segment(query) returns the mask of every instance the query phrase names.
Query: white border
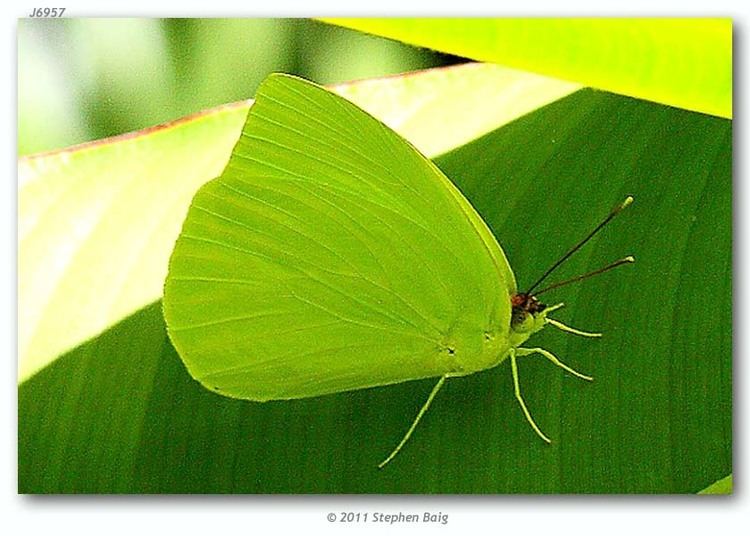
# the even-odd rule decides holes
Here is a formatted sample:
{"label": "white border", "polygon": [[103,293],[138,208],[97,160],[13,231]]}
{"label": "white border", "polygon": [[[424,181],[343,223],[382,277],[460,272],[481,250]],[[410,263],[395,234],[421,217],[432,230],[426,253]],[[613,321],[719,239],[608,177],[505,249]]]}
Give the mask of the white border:
{"label": "white border", "polygon": [[[470,531],[482,534],[566,534],[608,536],[643,534],[705,535],[747,526],[750,500],[743,484],[746,430],[740,417],[748,415],[742,387],[748,384],[744,333],[748,333],[745,310],[748,294],[745,283],[748,230],[744,207],[750,206],[741,157],[747,153],[747,141],[740,129],[735,129],[735,326],[735,481],[735,496],[702,498],[686,496],[650,497],[613,496],[607,497],[565,497],[471,496],[461,497],[299,496],[141,497],[34,497],[17,495],[16,444],[17,439],[15,368],[16,342],[16,187],[16,125],[14,119],[3,132],[8,178],[2,200],[10,232],[3,234],[3,249],[10,260],[1,263],[8,300],[2,310],[8,348],[3,386],[8,389],[0,416],[0,429],[8,432],[0,447],[0,473],[6,477],[0,506],[5,528],[13,534],[95,535],[171,534],[203,536],[220,533],[251,534],[266,530],[275,534],[279,529],[298,530],[306,534],[383,530],[382,525],[332,525],[324,518],[329,511],[389,512],[401,510],[449,513],[448,525],[409,524],[395,526],[413,533]],[[435,6],[434,1],[421,3],[384,0],[370,6],[342,0],[330,0],[308,4],[286,0],[252,4],[253,8],[243,8],[237,1],[184,2],[179,5],[139,0],[114,5],[90,1],[48,3],[23,1],[2,6],[4,27],[2,43],[8,81],[0,87],[9,110],[6,118],[16,118],[16,19],[27,15],[33,7],[66,6],[66,16],[193,17],[347,15],[372,16],[419,15],[448,16],[732,16],[735,20],[735,94],[740,105],[735,107],[742,125],[741,91],[746,60],[742,48],[748,9],[746,2],[719,0],[710,2],[631,0],[618,4],[589,1],[530,1],[502,4],[477,0],[462,0],[449,6]]]}

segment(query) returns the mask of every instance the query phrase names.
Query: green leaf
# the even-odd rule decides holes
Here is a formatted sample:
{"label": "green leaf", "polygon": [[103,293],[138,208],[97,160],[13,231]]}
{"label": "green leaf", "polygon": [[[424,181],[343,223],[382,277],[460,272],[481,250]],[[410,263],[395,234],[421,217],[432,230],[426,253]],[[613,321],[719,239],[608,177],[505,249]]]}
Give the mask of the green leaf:
{"label": "green leaf", "polygon": [[[245,102],[222,107],[170,124],[75,148],[19,159],[19,380],[23,381],[61,355],[161,297],[168,259],[191,199],[200,186],[220,174],[243,125],[249,104]],[[577,89],[576,85],[489,65],[467,65],[408,75],[343,84],[334,88],[399,131],[429,155],[448,150]]]}
{"label": "green leaf", "polygon": [[592,87],[692,110],[729,118],[732,113],[732,19],[612,19],[600,18],[578,19],[429,19],[365,18],[361,19],[323,19],[328,22],[424,47],[482,61],[487,61],[580,83]]}
{"label": "green leaf", "polygon": [[567,265],[560,277],[576,274],[631,253],[637,264],[549,295],[568,304],[559,318],[577,328],[604,331],[602,340],[589,340],[547,329],[531,340],[595,379],[591,385],[569,376],[540,358],[519,361],[522,389],[532,413],[554,442],[546,446],[532,433],[516,404],[508,365],[448,382],[402,453],[382,471],[375,467],[403,433],[435,382],[428,380],[293,401],[256,403],[214,395],[191,379],[167,337],[159,303],[150,305],[64,355],[19,387],[19,488],[22,492],[451,493],[692,493],[731,470],[731,238],[731,121],[590,90],[582,90],[495,130],[436,159],[438,165],[463,192],[498,238],[522,288],[539,275],[567,246],[584,235],[614,203],[630,193],[636,202]]}
{"label": "green leaf", "polygon": [[731,474],[717,481],[698,492],[698,494],[716,494],[725,495],[733,493],[733,477]]}

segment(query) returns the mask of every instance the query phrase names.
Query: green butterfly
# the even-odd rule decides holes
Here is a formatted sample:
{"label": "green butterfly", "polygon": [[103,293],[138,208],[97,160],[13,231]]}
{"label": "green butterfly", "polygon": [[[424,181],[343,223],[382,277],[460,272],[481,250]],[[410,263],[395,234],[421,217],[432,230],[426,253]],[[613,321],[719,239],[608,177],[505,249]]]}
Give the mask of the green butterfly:
{"label": "green butterfly", "polygon": [[[563,305],[545,306],[532,293],[548,275],[633,200],[629,196],[587,237],[544,274],[527,292],[519,292],[506,256],[483,220],[461,193],[437,167],[400,136],[350,102],[308,81],[275,73],[262,82],[240,138],[222,175],[204,186],[196,193],[172,255],[164,295],[164,313],[170,337],[191,375],[207,388],[226,396],[257,401],[304,398],[431,377],[440,378],[405,436],[380,467],[389,462],[403,447],[447,378],[472,374],[510,360],[516,397],[529,423],[541,438],[549,442],[531,417],[521,395],[516,358],[537,353],[572,374],[590,381],[542,348],[521,348],[530,336],[548,325],[583,336],[600,336],[571,328],[547,316]],[[542,292],[634,260],[630,256],[596,271],[535,292]]]}

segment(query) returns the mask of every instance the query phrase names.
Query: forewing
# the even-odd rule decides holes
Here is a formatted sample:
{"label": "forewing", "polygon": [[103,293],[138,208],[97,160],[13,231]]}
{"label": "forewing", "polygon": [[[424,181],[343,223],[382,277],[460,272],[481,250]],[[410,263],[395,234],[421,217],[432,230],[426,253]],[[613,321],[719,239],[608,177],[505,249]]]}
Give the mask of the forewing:
{"label": "forewing", "polygon": [[299,398],[440,375],[449,367],[457,326],[481,333],[487,328],[509,325],[508,289],[515,285],[505,257],[483,221],[448,179],[427,159],[387,127],[341,97],[307,81],[284,75],[272,75],[261,85],[240,138],[222,175],[201,188],[194,198],[172,256],[165,289],[164,310],[171,339],[193,376],[205,385],[226,395],[257,400]]}

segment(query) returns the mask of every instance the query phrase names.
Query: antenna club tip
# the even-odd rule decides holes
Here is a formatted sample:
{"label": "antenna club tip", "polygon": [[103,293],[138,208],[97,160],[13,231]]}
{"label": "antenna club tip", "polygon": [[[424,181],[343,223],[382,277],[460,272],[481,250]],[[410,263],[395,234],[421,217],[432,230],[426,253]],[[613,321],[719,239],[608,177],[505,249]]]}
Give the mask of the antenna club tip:
{"label": "antenna club tip", "polygon": [[617,207],[616,212],[618,212],[626,208],[633,203],[634,199],[632,196],[627,196],[623,202]]}
{"label": "antenna club tip", "polygon": [[630,255],[623,259],[624,262],[633,263],[635,262],[635,260],[634,256]]}

